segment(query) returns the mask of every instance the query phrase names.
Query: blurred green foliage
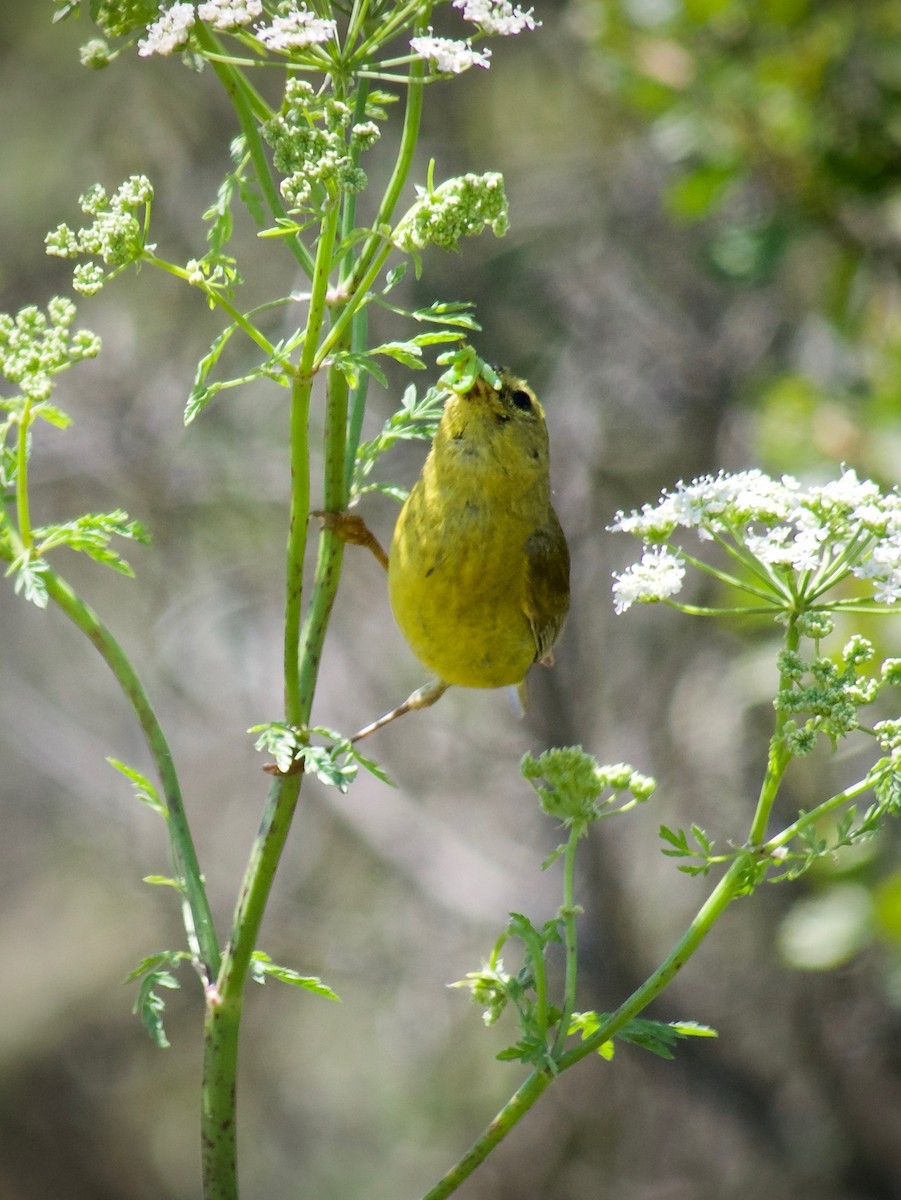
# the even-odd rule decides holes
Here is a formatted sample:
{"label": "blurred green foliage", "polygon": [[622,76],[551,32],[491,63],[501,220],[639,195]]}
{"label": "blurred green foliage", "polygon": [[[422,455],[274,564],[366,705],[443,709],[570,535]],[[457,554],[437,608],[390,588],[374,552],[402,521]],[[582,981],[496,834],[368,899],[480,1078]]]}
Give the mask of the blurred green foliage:
{"label": "blurred green foliage", "polygon": [[885,437],[897,451],[901,325],[898,268],[901,257],[901,11],[892,0],[610,0],[577,0],[578,11],[591,23],[599,88],[639,122],[669,170],[662,200],[674,223],[704,223],[703,254],[708,271],[739,287],[774,287],[799,322],[787,369],[775,370],[748,391],[761,404],[755,439],[764,465],[773,470],[803,470],[822,460],[853,458],[885,482],[892,482],[895,457],[886,455]]}

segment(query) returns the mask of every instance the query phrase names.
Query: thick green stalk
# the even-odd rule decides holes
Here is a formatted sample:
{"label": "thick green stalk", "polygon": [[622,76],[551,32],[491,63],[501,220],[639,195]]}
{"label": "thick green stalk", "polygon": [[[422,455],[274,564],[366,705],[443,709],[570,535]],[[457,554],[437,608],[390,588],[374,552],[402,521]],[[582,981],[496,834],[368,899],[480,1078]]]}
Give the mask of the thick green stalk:
{"label": "thick green stalk", "polygon": [[[301,772],[274,780],[247,867],[217,982],[208,989],[204,1045],[204,1076],[202,1110],[202,1145],[205,1200],[237,1200],[236,1102],[239,1032],[246,979],[265,909],[299,796]],[[297,725],[306,723],[300,688],[299,649],[303,571],[310,506],[308,421],[315,351],[325,318],[338,218],[335,205],[323,214],[313,272],[305,339],[292,390],[289,442],[292,481],[286,565],[286,602],[284,653],[285,710],[287,722]]]}
{"label": "thick green stalk", "polygon": [[738,855],[698,912],[686,931],[669,954],[641,986],[634,991],[598,1029],[581,1043],[560,1056],[557,1066],[561,1072],[595,1051],[629,1021],[640,1013],[667,987],[698,948],[730,903],[747,889],[749,877],[753,872],[757,859],[752,853],[745,851]]}
{"label": "thick green stalk", "polygon": [[396,206],[411,169],[418,140],[423,101],[425,63],[418,58],[410,66],[403,130],[393,171],[385,191],[374,223],[375,233],[368,238],[349,277],[341,283],[346,301],[318,351],[317,362],[322,363],[330,352],[346,337],[348,328],[360,310],[372,286],[394,248],[382,231],[391,224]]}
{"label": "thick green stalk", "polygon": [[[249,85],[242,71],[221,56],[221,48],[215,37],[203,25],[197,25],[197,34],[203,46],[210,51],[210,61],[236,111],[252,162],[256,178],[273,219],[288,219],[288,215],[272,176],[259,128],[259,122],[263,117],[263,107],[257,95]],[[309,251],[297,235],[285,239],[287,246],[308,277],[313,275],[313,259]]]}
{"label": "thick green stalk", "polygon": [[285,621],[283,669],[286,721],[300,724],[299,678],[300,674],[298,652],[302,616],[303,568],[310,508],[310,473],[308,449],[308,426],[312,379],[298,377],[293,381],[289,436],[291,471],[291,490],[286,568]]}
{"label": "thick green stalk", "polygon": [[[748,843],[752,848],[760,846],[765,840],[767,824],[785,771],[792,756],[786,745],[784,734],[787,717],[785,713],[777,711],[774,732],[770,743],[767,766],[752,824],[749,834]],[[801,641],[796,622],[792,619],[786,631],[785,642],[787,651],[796,651]],[[780,691],[787,689],[792,681],[782,674],[779,685]]]}
{"label": "thick green stalk", "polygon": [[27,395],[24,399],[23,409],[18,419],[19,425],[16,449],[16,509],[18,521],[19,533],[23,549],[30,550],[33,544],[30,516],[30,504],[28,486],[28,429],[31,422],[30,412],[31,400]]}
{"label": "thick green stalk", "polygon": [[311,389],[315,371],[316,349],[326,317],[330,280],[339,216],[337,207],[332,207],[323,215],[312,277],[312,287],[304,342],[292,397],[290,452],[292,481],[286,575],[286,620],[284,646],[284,668],[286,721],[298,725],[305,723],[310,710],[304,711],[304,702],[301,697],[301,608],[304,564],[310,510],[309,445],[308,421]]}
{"label": "thick green stalk", "polygon": [[443,1200],[457,1190],[513,1128],[535,1103],[554,1078],[550,1071],[533,1071],[507,1103],[497,1114],[481,1136],[447,1174],[423,1196],[421,1200]]}
{"label": "thick green stalk", "polygon": [[[700,910],[686,932],[668,956],[648,978],[591,1036],[556,1059],[558,1074],[595,1051],[663,991],[695,951],[733,899],[745,889],[748,870],[755,860],[747,851],[736,859]],[[432,1190],[426,1193],[422,1200],[445,1200],[471,1175],[535,1103],[555,1076],[549,1071],[533,1071],[465,1154]]]}
{"label": "thick green stalk", "polygon": [[568,1034],[570,1020],[575,1004],[578,963],[576,924],[577,909],[575,903],[575,857],[580,835],[579,829],[574,825],[570,830],[564,857],[564,901],[561,910],[564,929],[565,969],[564,1005],[552,1053],[555,1059],[560,1056]]}
{"label": "thick green stalk", "polygon": [[207,1003],[204,1033],[204,1055],[201,1128],[204,1200],[237,1200],[236,1098],[239,1032],[246,978],[275,875],[290,828],[299,795],[302,773],[273,780],[259,832],[251,852],[218,982],[207,989]]}
{"label": "thick green stalk", "polygon": [[417,59],[410,67],[403,131],[394,168],[374,222],[375,232],[365,243],[352,273],[346,284],[347,303],[340,316],[334,323],[320,354],[320,360],[344,336],[346,328],[366,296],[369,287],[392,251],[392,246],[380,231],[391,224],[395,209],[411,168],[418,139],[423,103],[424,61]]}
{"label": "thick green stalk", "polygon": [[[344,546],[342,539],[326,526],[320,534],[318,555],[310,603],[300,642],[300,710],[302,724],[309,721],[325,636],[340,578]],[[348,388],[346,379],[342,372],[332,368],[328,376],[325,430],[324,477],[324,509],[328,512],[341,512],[347,507],[347,493],[345,483],[345,451],[348,405]]]}
{"label": "thick green stalk", "polygon": [[[651,974],[607,1019],[595,1032],[568,1051],[562,1051],[574,999],[576,977],[575,932],[570,923],[574,917],[573,876],[573,855],[577,840],[571,832],[567,848],[564,875],[564,925],[567,955],[566,960],[565,1015],[553,1051],[557,1075],[597,1050],[620,1029],[645,1009],[672,981],[710,932],[722,914],[735,898],[747,891],[764,850],[759,848],[763,837],[755,832],[764,829],[789,756],[782,746],[781,729],[785,721],[778,714],[768,767],[752,820],[747,849],[738,854],[670,953]],[[422,1200],[443,1200],[459,1187],[532,1106],[553,1078],[550,1071],[533,1071],[464,1156]],[[787,646],[797,647],[797,631],[792,624],[787,635]]]}
{"label": "thick green stalk", "polygon": [[170,749],[152,706],[130,662],[110,632],[91,608],[83,602],[65,581],[48,567],[43,576],[49,596],[66,615],[91,641],[107,663],[137,716],[159,776],[167,810],[167,823],[173,854],[190,911],[200,957],[198,968],[207,983],[215,979],[219,969],[219,949],[211,914]]}

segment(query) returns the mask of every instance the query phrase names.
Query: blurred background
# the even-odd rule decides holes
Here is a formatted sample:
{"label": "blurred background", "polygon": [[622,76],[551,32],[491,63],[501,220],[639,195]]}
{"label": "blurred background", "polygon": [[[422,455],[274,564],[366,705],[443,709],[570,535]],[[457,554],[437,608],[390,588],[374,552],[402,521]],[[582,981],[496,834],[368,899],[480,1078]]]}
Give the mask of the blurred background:
{"label": "blurred background", "polygon": [[[584,956],[579,1008],[613,1009],[670,948],[710,889],[659,855],[656,827],[700,823],[721,846],[743,837],[765,762],[779,633],[768,625],[702,622],[654,607],[613,616],[609,575],[633,559],[638,545],[604,532],[613,516],[700,472],[755,466],[821,481],[845,463],[890,486],[901,466],[901,10],[894,0],[539,0],[540,32],[493,44],[492,70],[428,89],[419,179],[432,155],[437,175],[500,169],[507,180],[513,229],[503,242],[486,236],[448,257],[432,250],[406,300],[472,299],[484,329],[478,350],[530,379],[548,409],[555,497],[573,556],[573,610],[552,672],[533,672],[531,714],[518,722],[502,693],[456,692],[380,734],[370,747],[398,788],[361,778],[346,797],[307,782],[261,939],[274,959],[323,978],[343,997],[340,1006],[271,982],[249,993],[240,1059],[241,1173],[246,1200],[384,1200],[421,1195],[456,1160],[521,1080],[523,1068],[493,1058],[516,1034],[506,1023],[486,1030],[465,992],[445,987],[480,965],[513,909],[543,923],[559,906],[559,876],[539,866],[560,838],[518,775],[521,753],[572,742],[658,777],[650,804],[595,831],[583,849],[578,886]],[[174,896],[140,879],[169,871],[163,826],[105,763],[106,755],[151,770],[137,727],[99,657],[56,611],[37,611],[3,587],[0,602],[0,1200],[196,1200],[201,996],[191,975],[167,999],[170,1049],[157,1050],[130,1011],[135,992],[121,980],[147,954],[183,943]],[[901,890],[896,830],[856,853],[734,906],[652,1014],[709,1023],[721,1037],[680,1048],[673,1064],[627,1046],[568,1072],[458,1194],[468,1200],[707,1200],[887,1200],[901,1196]],[[285,394],[278,388],[225,393],[186,431],[181,416],[196,364],[220,326],[194,293],[146,269],[79,303],[80,323],[103,335],[103,355],[62,379],[57,401],[75,417],[71,430],[40,429],[33,462],[37,522],[122,506],[152,530],[152,548],[127,547],[138,580],[123,579],[63,552],[56,566],[101,613],[136,663],[170,737],[220,929],[226,930],[267,787],[247,727],[280,717],[282,558],[286,531]],[[52,5],[0,4],[0,308],[7,312],[69,290],[69,267],[42,252],[46,230],[78,219],[78,193],[146,172],[156,187],[152,239],[173,260],[203,253],[203,211],[214,199],[235,125],[212,74],[130,55],[98,74],[77,64],[89,23],[51,24]],[[348,552],[315,718],[348,732],[400,701],[423,678],[391,620],[382,574],[370,555]],[[806,760],[792,771],[781,815],[815,804],[866,769],[851,749]],[[237,231],[251,301],[301,285],[249,225]],[[413,445],[381,460],[378,478],[415,479],[425,448]],[[377,430],[410,379],[398,371],[390,394],[373,388],[367,433]],[[397,508],[375,496],[363,510],[385,541]],[[896,621],[868,628],[883,653],[900,653]],[[386,318],[377,335],[404,335]]]}

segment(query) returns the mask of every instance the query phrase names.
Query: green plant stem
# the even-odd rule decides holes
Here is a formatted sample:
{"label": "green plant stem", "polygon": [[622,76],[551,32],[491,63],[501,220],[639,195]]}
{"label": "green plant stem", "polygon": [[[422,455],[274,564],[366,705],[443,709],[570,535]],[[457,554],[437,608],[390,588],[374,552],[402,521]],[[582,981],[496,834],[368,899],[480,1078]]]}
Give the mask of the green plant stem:
{"label": "green plant stem", "polygon": [[310,486],[308,444],[308,425],[312,380],[297,377],[292,386],[289,439],[291,470],[291,491],[286,569],[285,625],[283,662],[286,720],[299,725],[301,719],[299,646],[302,612],[303,584],[303,567],[310,507]]}
{"label": "green plant stem", "polygon": [[[561,1073],[596,1050],[657,997],[678,973],[711,930],[728,905],[745,889],[748,872],[753,866],[754,856],[747,851],[736,858],[669,955],[648,978],[591,1036],[556,1059],[557,1074]],[[507,1104],[502,1108],[467,1152],[422,1200],[443,1200],[457,1189],[487,1157],[534,1104],[555,1076],[549,1071],[535,1071],[529,1075]]]}
{"label": "green plant stem", "polygon": [[731,902],[747,890],[749,876],[753,871],[758,858],[748,850],[737,856],[698,912],[686,931],[668,955],[652,973],[610,1016],[598,1029],[582,1042],[561,1055],[558,1061],[558,1068],[561,1072],[597,1050],[628,1022],[646,1008],[669,984],[696,951]]}
{"label": "green plant stem", "polygon": [[43,576],[49,596],[65,614],[89,639],[105,660],[137,716],[160,779],[167,808],[167,823],[173,854],[190,912],[199,954],[198,970],[206,983],[216,978],[220,963],[219,949],[212,917],[185,810],[179,782],[167,741],[150,702],[131,664],[113,636],[93,610],[79,598],[69,584],[48,567]]}
{"label": "green plant stem", "polygon": [[[774,732],[770,742],[766,770],[747,843],[752,847],[759,847],[765,839],[767,823],[785,771],[791,758],[791,753],[785,743],[785,728],[788,718],[786,714],[777,710]],[[796,652],[800,643],[800,637],[796,623],[793,619],[788,625],[785,638],[786,650]],[[791,686],[791,678],[783,673],[780,678],[779,690],[783,691]]]}
{"label": "green plant stem", "polygon": [[[247,82],[242,71],[222,56],[218,40],[206,29],[198,25],[198,35],[204,48],[210,51],[210,60],[215,71],[235,108],[248,149],[256,178],[267,206],[275,220],[287,220],[288,216],[270,170],[258,123],[264,116],[259,98]],[[308,277],[313,275],[314,260],[309,251],[297,235],[285,239],[289,249]]]}
{"label": "green plant stem", "polygon": [[330,280],[339,216],[337,206],[332,206],[322,217],[313,275],[306,330],[292,401],[290,444],[292,488],[286,574],[286,619],[284,657],[286,715],[287,722],[298,725],[305,723],[310,710],[301,694],[301,664],[300,660],[302,580],[310,509],[309,486],[309,407],[312,382],[316,369],[316,350],[326,317]]}
{"label": "green plant stem", "polygon": [[30,517],[30,507],[28,485],[28,429],[31,422],[31,397],[25,396],[23,409],[18,418],[19,427],[16,445],[16,510],[20,537],[24,551],[30,551],[33,545]]}
{"label": "green plant stem", "polygon": [[[208,989],[204,1039],[204,1072],[202,1114],[202,1151],[205,1200],[237,1200],[236,1100],[239,1033],[244,990],[254,947],[299,796],[302,776],[300,772],[274,780],[246,869],[217,983]],[[339,210],[334,205],[323,214],[313,270],[305,338],[292,389],[289,446],[292,479],[286,565],[284,669],[286,721],[303,726],[308,715],[308,696],[301,694],[301,679],[308,672],[299,659],[303,586],[303,572],[310,507],[309,450],[309,416],[315,352],[325,319]],[[340,433],[338,460],[343,480],[345,407]]]}
{"label": "green plant stem", "polygon": [[[563,908],[566,949],[565,1019],[554,1045],[553,1056],[558,1075],[597,1050],[650,1004],[672,981],[698,948],[726,909],[736,897],[747,891],[758,863],[766,854],[757,831],[764,829],[789,756],[784,749],[781,734],[785,719],[778,713],[766,774],[752,820],[747,849],[737,855],[670,953],[637,989],[588,1037],[568,1051],[563,1050],[575,993],[575,930],[569,927],[575,916],[573,886],[575,849],[578,839],[572,829],[566,849]],[[464,1156],[422,1200],[440,1200],[449,1195],[472,1173],[536,1101],[553,1077],[551,1071],[532,1072]],[[787,632],[787,646],[797,647],[797,631],[793,623]]]}
{"label": "green plant stem", "polygon": [[535,1103],[555,1077],[548,1071],[533,1071],[499,1112],[481,1136],[451,1170],[447,1172],[437,1184],[423,1196],[421,1200],[444,1200],[460,1187]]}
{"label": "green plant stem", "polygon": [[578,964],[577,949],[576,917],[578,910],[575,904],[575,857],[580,835],[580,828],[574,824],[570,829],[564,857],[564,899],[561,911],[564,932],[565,964],[564,1005],[553,1048],[552,1055],[555,1060],[559,1058],[568,1035],[570,1021],[575,1004]]}
{"label": "green plant stem", "polygon": [[247,867],[217,983],[207,989],[202,1096],[201,1130],[204,1200],[237,1200],[236,1100],[239,1033],[246,978],[275,875],[296,808],[303,776],[299,773],[274,779]]}
{"label": "green plant stem", "polygon": [[[407,105],[403,115],[403,130],[394,166],[374,223],[375,232],[365,243],[356,262],[356,267],[348,283],[349,295],[366,295],[360,284],[370,273],[373,260],[379,253],[384,253],[385,239],[382,230],[391,223],[397,205],[413,164],[413,158],[419,138],[419,128],[422,117],[422,94],[424,90],[425,62],[419,59],[411,63],[407,87]],[[420,32],[425,30],[427,17],[415,31]]]}
{"label": "green plant stem", "polygon": [[[348,399],[348,416],[345,444],[345,475],[343,491],[346,504],[352,484],[358,446],[360,441],[368,388],[368,374],[362,371],[357,385],[351,389]],[[355,307],[350,326],[350,353],[362,354],[366,350],[368,337],[368,322],[366,306],[362,304]],[[341,245],[347,245],[356,223],[356,193],[345,194],[341,228]],[[355,103],[354,122],[364,121],[367,101],[370,90],[369,80],[358,81]],[[342,276],[339,286],[339,294],[345,294],[348,280],[352,275],[355,263],[352,253],[348,248],[342,266]],[[361,152],[359,145],[353,145],[352,160],[354,166],[358,166]],[[359,6],[355,5],[350,22],[361,15]]]}
{"label": "green plant stem", "polygon": [[795,821],[763,844],[760,848],[760,854],[769,856],[788,844],[803,831],[821,820],[825,815],[852,802],[874,787],[874,778],[870,775],[820,804],[810,811],[804,813]]}
{"label": "green plant stem", "polygon": [[[351,389],[349,400],[349,412],[345,451],[345,473],[344,490],[345,496],[350,497],[355,472],[357,452],[360,444],[367,397],[367,388],[368,376],[363,373],[357,386]],[[352,353],[360,353],[365,350],[368,338],[368,319],[366,307],[359,307],[351,324],[350,348]]]}
{"label": "green plant stem", "polygon": [[[305,724],[309,721],[327,627],[337,592],[343,560],[344,544],[341,538],[326,526],[320,533],[318,554],[309,607],[300,642],[300,676],[299,687],[301,722]],[[348,406],[348,384],[342,372],[333,369],[328,373],[324,460],[324,511],[341,513],[347,507],[347,493],[345,482],[345,448]]]}
{"label": "green plant stem", "polygon": [[160,258],[153,252],[145,250],[142,255],[141,260],[199,288],[211,303],[222,309],[232,320],[266,355],[271,357],[275,355],[276,348],[227,298],[219,289],[210,286],[206,282],[196,283],[192,282],[189,272],[184,268]]}

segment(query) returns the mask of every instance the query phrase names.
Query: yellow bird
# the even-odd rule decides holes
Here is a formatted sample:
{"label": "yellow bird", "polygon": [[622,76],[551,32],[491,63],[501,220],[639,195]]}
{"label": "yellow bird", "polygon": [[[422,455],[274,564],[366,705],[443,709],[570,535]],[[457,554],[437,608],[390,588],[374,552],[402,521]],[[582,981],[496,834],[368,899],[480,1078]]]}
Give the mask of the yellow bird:
{"label": "yellow bird", "polygon": [[[552,664],[552,651],[569,606],[569,556],[566,541],[550,499],[548,435],[543,410],[527,383],[502,370],[497,388],[480,377],[466,393],[450,393],[426,463],[398,518],[387,563],[391,605],[398,624],[416,656],[437,678],[413,694],[398,708],[358,732],[354,740],[367,736],[403,713],[432,704],[450,685],[491,689],[515,684],[524,698],[525,677],[532,663]],[[374,546],[372,536],[347,538]]]}

